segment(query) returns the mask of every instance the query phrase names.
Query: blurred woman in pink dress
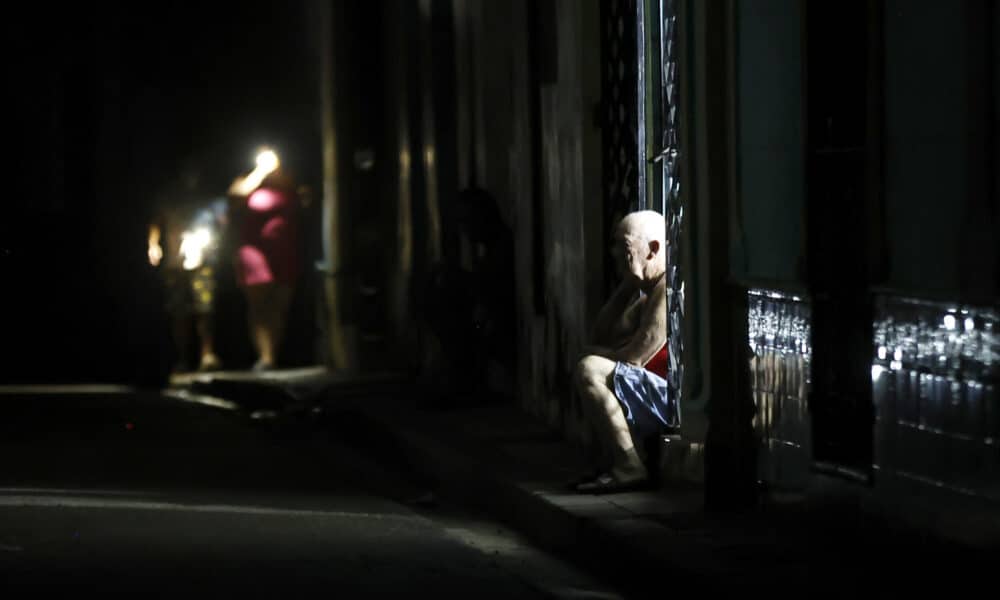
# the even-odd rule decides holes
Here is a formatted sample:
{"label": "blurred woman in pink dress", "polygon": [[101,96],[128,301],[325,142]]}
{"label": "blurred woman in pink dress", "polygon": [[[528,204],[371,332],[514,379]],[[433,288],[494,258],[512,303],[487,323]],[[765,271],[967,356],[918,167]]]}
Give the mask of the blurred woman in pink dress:
{"label": "blurred woman in pink dress", "polygon": [[253,371],[266,371],[275,367],[283,338],[288,311],[294,290],[302,269],[299,247],[298,199],[293,179],[283,170],[277,157],[272,151],[264,151],[258,156],[256,168],[247,175],[236,178],[227,193],[234,205],[239,238],[236,249],[235,266],[238,283],[244,291],[248,304],[248,321],[251,339],[258,357],[253,367]]}

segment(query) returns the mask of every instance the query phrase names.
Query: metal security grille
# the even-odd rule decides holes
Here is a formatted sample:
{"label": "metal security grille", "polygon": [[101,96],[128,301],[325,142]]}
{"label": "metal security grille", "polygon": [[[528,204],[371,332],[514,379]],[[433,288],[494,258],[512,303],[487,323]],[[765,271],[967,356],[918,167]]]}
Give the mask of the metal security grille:
{"label": "metal security grille", "polygon": [[[602,5],[602,58],[604,153],[605,238],[610,240],[611,228],[627,212],[638,209],[653,209],[665,214],[669,247],[667,275],[671,292],[668,307],[669,394],[680,402],[683,376],[683,326],[684,284],[680,267],[684,212],[679,176],[678,0],[603,0]],[[608,264],[605,281],[614,282],[613,266]]]}
{"label": "metal security grille", "polygon": [[[638,62],[637,55],[636,0],[605,0],[601,3],[602,83],[602,113],[600,117],[603,131],[603,183],[605,240],[610,240],[612,227],[626,213],[638,206],[638,191],[637,96]],[[612,286],[615,278],[612,264],[606,262],[605,281]]]}
{"label": "metal security grille", "polygon": [[678,37],[677,0],[659,0],[660,82],[659,104],[660,152],[653,160],[661,164],[660,193],[660,207],[652,207],[662,210],[665,215],[669,248],[667,268],[668,284],[672,292],[668,301],[668,348],[670,363],[668,378],[668,392],[680,405],[683,375],[683,360],[684,283],[680,266],[684,208],[680,192],[679,167],[679,144]]}

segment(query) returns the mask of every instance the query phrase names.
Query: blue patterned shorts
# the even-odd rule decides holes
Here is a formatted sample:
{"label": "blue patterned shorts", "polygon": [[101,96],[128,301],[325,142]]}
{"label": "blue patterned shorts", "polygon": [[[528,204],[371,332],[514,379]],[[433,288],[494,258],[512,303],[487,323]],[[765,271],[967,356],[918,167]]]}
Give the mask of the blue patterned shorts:
{"label": "blue patterned shorts", "polygon": [[669,428],[674,428],[680,426],[680,411],[674,399],[668,397],[667,384],[666,380],[644,368],[621,362],[617,362],[613,377],[614,392],[622,407],[626,420],[635,439],[644,439],[650,435],[662,433]]}

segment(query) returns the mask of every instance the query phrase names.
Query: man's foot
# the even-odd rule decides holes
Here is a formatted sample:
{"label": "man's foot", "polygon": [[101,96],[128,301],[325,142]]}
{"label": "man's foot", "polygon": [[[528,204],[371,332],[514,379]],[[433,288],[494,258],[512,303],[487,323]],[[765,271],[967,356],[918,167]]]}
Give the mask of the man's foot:
{"label": "man's foot", "polygon": [[650,482],[648,477],[644,476],[634,479],[619,479],[611,473],[604,473],[592,480],[577,485],[575,489],[578,493],[587,493],[596,495],[632,491],[646,490],[650,488]]}

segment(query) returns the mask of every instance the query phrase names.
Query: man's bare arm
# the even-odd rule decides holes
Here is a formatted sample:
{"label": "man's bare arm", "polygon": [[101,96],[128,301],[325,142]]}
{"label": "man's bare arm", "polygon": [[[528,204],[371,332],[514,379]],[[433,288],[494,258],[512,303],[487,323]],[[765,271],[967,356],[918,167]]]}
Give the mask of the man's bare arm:
{"label": "man's bare arm", "polygon": [[663,346],[666,342],[666,297],[666,286],[662,281],[648,296],[642,310],[639,326],[630,340],[624,345],[613,350],[610,358],[638,366],[645,365]]}
{"label": "man's bare arm", "polygon": [[617,320],[621,319],[636,289],[636,285],[628,281],[623,281],[600,310],[596,318],[590,333],[590,340],[597,345],[609,345],[614,342],[610,339],[610,332]]}

